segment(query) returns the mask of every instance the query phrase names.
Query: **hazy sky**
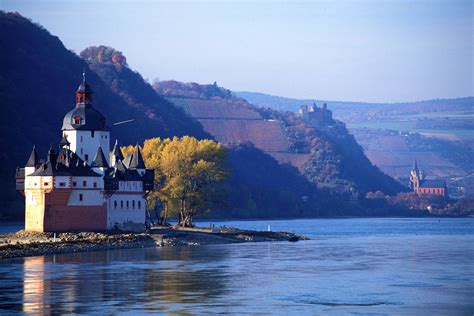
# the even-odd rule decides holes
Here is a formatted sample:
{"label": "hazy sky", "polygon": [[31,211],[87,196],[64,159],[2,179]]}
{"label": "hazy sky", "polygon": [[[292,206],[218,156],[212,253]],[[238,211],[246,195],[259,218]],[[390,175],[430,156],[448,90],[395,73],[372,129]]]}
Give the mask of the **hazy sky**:
{"label": "hazy sky", "polygon": [[66,47],[78,53],[88,45],[108,45],[122,51],[127,58],[129,66],[151,81],[155,78],[210,83],[217,81],[219,85],[234,90],[256,91],[289,97],[384,102],[457,97],[473,95],[473,5],[471,0],[421,1],[203,1],[20,1],[0,0],[1,10],[17,11],[42,25],[61,39]]}

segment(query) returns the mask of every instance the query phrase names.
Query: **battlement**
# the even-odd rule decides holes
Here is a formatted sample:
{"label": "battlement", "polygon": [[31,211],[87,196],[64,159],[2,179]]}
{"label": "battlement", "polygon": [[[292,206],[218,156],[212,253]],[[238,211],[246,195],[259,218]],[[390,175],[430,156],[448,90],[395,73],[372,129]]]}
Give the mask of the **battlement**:
{"label": "battlement", "polygon": [[316,124],[329,124],[333,122],[332,111],[328,110],[326,103],[322,103],[322,105],[318,107],[315,102],[308,107],[308,105],[301,105],[297,113],[300,117],[306,120],[311,123]]}

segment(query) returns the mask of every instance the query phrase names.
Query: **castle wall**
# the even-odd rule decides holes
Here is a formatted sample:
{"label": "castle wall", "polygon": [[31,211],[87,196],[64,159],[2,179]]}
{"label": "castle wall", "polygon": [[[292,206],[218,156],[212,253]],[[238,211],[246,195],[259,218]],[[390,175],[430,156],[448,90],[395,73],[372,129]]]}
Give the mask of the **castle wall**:
{"label": "castle wall", "polygon": [[126,230],[143,230],[146,218],[146,200],[143,192],[134,192],[118,191],[108,199],[107,204],[108,211],[107,212],[107,228],[112,229],[116,227]]}
{"label": "castle wall", "polygon": [[135,192],[142,192],[143,190],[143,182],[141,181],[119,181],[119,189],[120,191]]}
{"label": "castle wall", "polygon": [[72,190],[72,191],[66,205],[69,206],[95,206],[100,205],[104,203],[104,199],[102,194],[100,190],[96,189],[80,189],[76,190]]}
{"label": "castle wall", "polygon": [[46,195],[45,198],[44,223],[44,231],[53,232],[78,231],[102,231],[106,230],[106,205],[103,203],[92,205],[89,203],[82,205],[67,205],[71,199],[73,194],[77,190],[63,189],[58,189]]}
{"label": "castle wall", "polygon": [[44,209],[45,203],[44,194],[44,190],[40,189],[26,189],[25,192],[25,231],[32,231],[43,232],[44,230],[43,223],[44,225]]}

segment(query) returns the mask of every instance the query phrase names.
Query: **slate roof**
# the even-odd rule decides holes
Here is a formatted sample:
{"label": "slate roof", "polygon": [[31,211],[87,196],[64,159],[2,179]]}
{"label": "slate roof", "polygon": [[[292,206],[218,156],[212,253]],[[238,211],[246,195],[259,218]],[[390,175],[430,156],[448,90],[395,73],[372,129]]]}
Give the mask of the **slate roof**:
{"label": "slate roof", "polygon": [[70,145],[70,142],[68,141],[66,136],[64,134],[59,144],[61,148],[62,147]]}
{"label": "slate roof", "polygon": [[38,154],[37,154],[35,146],[33,146],[33,148],[29,158],[25,166],[26,167],[36,167],[38,165],[39,161]]}
{"label": "slate roof", "polygon": [[127,168],[129,168],[131,162],[133,158],[133,154],[130,153],[129,152],[123,161],[124,166]]}
{"label": "slate roof", "polygon": [[135,170],[131,170],[126,168],[126,167],[120,159],[113,168],[110,168],[106,170],[104,178],[109,181],[111,180],[132,181],[141,181],[143,180],[139,173]]}
{"label": "slate roof", "polygon": [[116,140],[114,147],[111,153],[111,155],[115,156],[115,160],[117,161],[119,160],[123,160],[124,158],[122,153],[118,145],[118,141]]}
{"label": "slate roof", "polygon": [[[109,129],[106,124],[104,116],[99,112],[90,104],[77,104],[75,108],[68,112],[65,116],[63,120],[62,130],[95,130],[108,131]],[[75,117],[81,117],[81,124],[75,124]]]}
{"label": "slate roof", "polygon": [[85,81],[85,78],[82,83],[79,86],[77,90],[77,92],[91,93],[93,92],[91,88],[90,89],[90,85]]}
{"label": "slate roof", "polygon": [[109,166],[107,162],[106,158],[101,147],[102,146],[99,146],[97,151],[92,162],[91,167],[97,167],[108,168]]}
{"label": "slate roof", "polygon": [[87,176],[100,177],[101,175],[96,173],[84,163],[84,161],[78,157],[75,153],[68,149],[63,148],[56,154],[53,149],[50,149],[48,153],[48,157],[47,161],[41,164],[35,172],[30,175],[32,176]]}
{"label": "slate roof", "polygon": [[446,186],[446,184],[444,180],[425,180],[420,183],[420,188],[445,188]]}
{"label": "slate roof", "polygon": [[135,148],[131,161],[129,165],[129,168],[134,169],[146,169],[145,164],[138,145],[136,145]]}

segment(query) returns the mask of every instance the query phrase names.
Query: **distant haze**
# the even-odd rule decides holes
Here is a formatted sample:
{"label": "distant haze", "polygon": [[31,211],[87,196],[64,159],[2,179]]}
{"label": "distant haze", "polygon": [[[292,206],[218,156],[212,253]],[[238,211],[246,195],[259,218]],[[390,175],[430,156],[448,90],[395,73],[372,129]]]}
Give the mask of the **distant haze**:
{"label": "distant haze", "polygon": [[294,1],[164,1],[20,1],[0,0],[0,9],[7,11],[16,11],[40,24],[62,40],[66,47],[78,53],[87,46],[96,45],[111,46],[123,52],[131,68],[138,71],[147,79],[190,81],[209,83],[217,81],[220,86],[239,91],[256,91],[288,97],[375,102],[391,102],[469,96],[473,95],[473,1]]}

